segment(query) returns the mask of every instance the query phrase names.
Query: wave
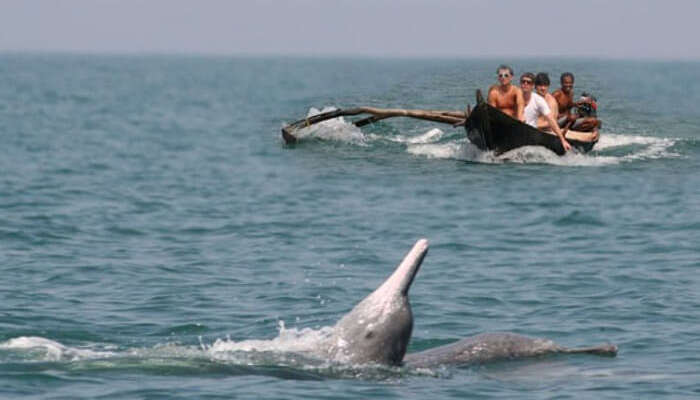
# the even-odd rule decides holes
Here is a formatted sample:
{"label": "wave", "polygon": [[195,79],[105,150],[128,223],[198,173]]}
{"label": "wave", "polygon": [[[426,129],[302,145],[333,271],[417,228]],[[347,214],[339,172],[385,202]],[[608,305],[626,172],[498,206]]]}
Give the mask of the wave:
{"label": "wave", "polygon": [[37,361],[78,361],[88,359],[104,358],[113,356],[117,353],[110,351],[98,351],[87,348],[69,347],[55,341],[46,338],[30,336],[28,337],[23,336],[11,339],[3,343],[0,343],[0,350],[11,350],[22,351],[26,359]]}
{"label": "wave", "polygon": [[606,151],[612,149],[631,148],[630,153],[622,156],[622,161],[628,161],[649,159],[670,158],[680,157],[680,154],[671,150],[680,139],[645,136],[630,134],[601,134],[600,142],[596,145],[596,151]]}
{"label": "wave", "polygon": [[[403,143],[411,145],[418,144],[428,144],[436,142],[440,140],[444,136],[444,132],[438,128],[434,128],[422,134],[419,134],[415,136],[401,135],[401,134],[394,136],[387,137],[387,140],[399,143]],[[375,135],[371,137],[377,140],[381,139],[380,135]]]}
{"label": "wave", "polygon": [[[237,341],[229,339],[217,339],[211,344],[205,344],[200,337],[199,345],[193,346],[185,346],[172,344],[158,345],[152,348],[138,348],[116,351],[114,346],[107,346],[103,349],[95,349],[95,345],[80,347],[71,347],[50,339],[36,336],[22,336],[0,343],[0,351],[11,351],[25,360],[50,362],[57,361],[79,361],[140,355],[165,355],[169,353],[174,356],[190,355],[207,356],[217,360],[236,359],[227,357],[232,354],[250,353],[254,355],[264,353],[292,353],[305,354],[310,358],[320,358],[316,352],[320,343],[328,339],[332,333],[332,327],[326,327],[316,330],[308,328],[300,330],[293,328],[287,329],[280,320],[278,336],[272,339],[256,339]],[[245,357],[245,362],[249,363],[253,360],[249,357]]]}
{"label": "wave", "polygon": [[[493,164],[507,163],[530,164],[548,164],[562,166],[605,166],[637,161],[681,157],[679,153],[672,151],[679,139],[619,133],[601,133],[601,137],[593,151],[586,153],[570,152],[563,156],[559,156],[545,148],[537,146],[522,147],[499,155],[489,151],[482,151],[472,144],[462,135],[447,134],[439,128],[433,128],[413,135],[404,133],[394,134],[365,134],[358,128],[340,116],[294,132],[299,140],[328,140],[366,146],[389,142],[403,145],[407,153],[428,158],[457,160],[471,162]],[[307,117],[337,109],[333,107],[326,107],[321,110],[310,108]]]}
{"label": "wave", "polygon": [[[482,151],[468,141],[465,136],[447,134],[439,128],[433,128],[413,135],[405,133],[389,134],[363,133],[361,129],[348,122],[342,116],[297,130],[295,134],[300,141],[313,139],[323,141],[333,141],[364,146],[371,146],[376,143],[389,142],[403,145],[407,153],[428,158],[457,160],[470,162],[494,164],[507,163],[532,164],[549,164],[563,166],[603,166],[643,160],[680,157],[679,153],[671,150],[680,139],[657,137],[618,133],[601,133],[601,138],[591,153],[571,152],[563,156],[559,156],[545,148],[537,146],[527,146],[498,155],[488,151]],[[334,107],[325,107],[321,110],[312,107],[307,113],[307,117],[338,109]]]}
{"label": "wave", "polygon": [[378,365],[351,365],[323,358],[319,353],[320,344],[329,338],[333,327],[310,329],[285,328],[284,323],[280,321],[278,335],[271,339],[254,339],[235,341],[230,338],[218,339],[207,345],[200,336],[199,344],[164,343],[153,346],[118,349],[115,345],[93,344],[85,346],[69,346],[47,338],[31,336],[16,337],[0,344],[0,363],[48,363],[46,370],[65,369],[73,371],[139,369],[150,372],[166,371],[170,373],[174,370],[184,373],[220,372],[244,375],[270,375],[285,379],[358,378],[376,380],[396,379],[406,375],[444,375],[443,371],[420,370]]}
{"label": "wave", "polygon": [[207,345],[201,344],[202,349],[207,351],[213,356],[217,357],[220,355],[235,352],[262,352],[285,353],[293,353],[306,354],[312,356],[317,356],[316,351],[321,343],[327,340],[332,336],[333,327],[324,327],[317,330],[309,328],[298,330],[295,328],[286,328],[283,321],[279,321],[279,333],[277,337],[267,340],[250,339],[236,342],[229,338],[225,339],[218,339],[211,345]]}
{"label": "wave", "polygon": [[439,141],[445,134],[441,132],[437,134],[438,129],[433,129],[425,134],[416,136],[417,140],[405,139],[401,141],[407,145],[406,151],[411,154],[432,158],[453,159],[471,162],[495,164],[504,163],[537,164],[549,164],[563,166],[601,166],[618,164],[633,161],[679,157],[681,155],[671,150],[679,139],[653,137],[623,134],[611,134],[601,133],[601,139],[591,153],[570,152],[563,156],[559,156],[553,152],[541,146],[526,146],[498,155],[491,151],[482,151],[465,138],[457,139],[442,143],[432,143],[424,138],[436,138],[433,142]]}
{"label": "wave", "polygon": [[[303,141],[311,139],[326,140],[351,143],[359,145],[364,145],[366,140],[364,133],[357,127],[350,123],[346,122],[343,117],[336,118],[320,122],[304,128],[299,129],[294,131],[294,135],[298,141]],[[314,116],[318,114],[337,110],[336,107],[327,106],[320,110],[315,108],[310,108],[307,114],[306,118]]]}
{"label": "wave", "polygon": [[[563,156],[559,156],[546,148],[538,146],[528,146],[520,148],[498,155],[491,151],[482,151],[465,138],[450,141],[443,143],[426,143],[422,141],[414,142],[407,140],[403,142],[407,144],[406,151],[411,154],[433,158],[452,159],[480,163],[498,164],[503,163],[538,164],[549,164],[563,166],[601,166],[612,165],[634,161],[679,157],[681,155],[671,150],[679,139],[662,138],[620,134],[607,134],[603,133],[594,151],[588,153],[570,152]],[[438,138],[442,135],[433,135]]]}
{"label": "wave", "polygon": [[[324,359],[316,354],[320,344],[332,335],[332,327],[298,329],[285,327],[284,322],[279,321],[279,334],[271,339],[253,339],[236,341],[229,338],[217,339],[211,344],[205,344],[200,336],[198,344],[165,343],[147,347],[122,348],[109,344],[93,344],[78,346],[69,346],[50,339],[34,336],[23,336],[0,342],[0,363],[11,362],[15,368],[21,368],[21,364],[30,364],[32,373],[51,372],[64,370],[81,373],[93,371],[140,371],[144,373],[159,374],[201,375],[210,373],[232,375],[263,375],[283,379],[306,380],[320,380],[330,378],[393,381],[411,376],[441,378],[451,378],[457,369],[444,367],[426,368],[394,367],[379,365],[349,365]],[[491,379],[514,381],[523,380],[538,382],[545,379],[569,378],[576,375],[586,377],[608,377],[604,373],[588,368],[581,370],[556,357],[548,360],[521,360],[516,362],[491,364],[487,367],[476,366],[476,370]],[[548,371],[547,365],[557,366]],[[562,375],[562,368],[570,368]]]}

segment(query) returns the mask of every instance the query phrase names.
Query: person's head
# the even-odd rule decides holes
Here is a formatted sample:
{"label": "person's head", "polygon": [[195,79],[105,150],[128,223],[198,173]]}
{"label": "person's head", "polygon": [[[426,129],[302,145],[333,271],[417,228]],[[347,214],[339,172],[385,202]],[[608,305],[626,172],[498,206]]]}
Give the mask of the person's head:
{"label": "person's head", "polygon": [[535,77],[534,82],[536,92],[542,96],[545,96],[549,91],[550,84],[550,80],[548,74],[543,72],[539,72]]}
{"label": "person's head", "polygon": [[510,66],[501,64],[498,68],[497,71],[498,80],[502,85],[506,85],[510,83],[512,79],[514,73],[512,68]]}
{"label": "person's head", "polygon": [[574,85],[574,75],[569,72],[565,72],[561,74],[560,80],[562,91],[568,94],[572,92]]}
{"label": "person's head", "polygon": [[523,91],[523,92],[528,93],[532,91],[534,87],[534,84],[535,76],[533,73],[529,72],[524,72],[520,77],[520,86]]}

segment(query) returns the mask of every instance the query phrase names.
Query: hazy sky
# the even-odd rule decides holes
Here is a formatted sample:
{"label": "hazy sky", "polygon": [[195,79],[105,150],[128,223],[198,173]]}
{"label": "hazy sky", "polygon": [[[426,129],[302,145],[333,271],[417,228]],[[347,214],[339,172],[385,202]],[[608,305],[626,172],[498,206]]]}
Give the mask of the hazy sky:
{"label": "hazy sky", "polygon": [[700,59],[700,0],[559,0],[286,0],[31,0],[0,0],[0,51],[59,51],[115,53],[184,53],[404,56],[547,56],[551,55],[640,58]]}

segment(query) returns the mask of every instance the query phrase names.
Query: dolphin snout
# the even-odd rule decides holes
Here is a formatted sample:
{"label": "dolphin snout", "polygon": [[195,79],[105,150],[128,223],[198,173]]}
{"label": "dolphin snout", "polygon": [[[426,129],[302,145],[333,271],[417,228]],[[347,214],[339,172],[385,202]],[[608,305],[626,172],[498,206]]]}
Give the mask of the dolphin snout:
{"label": "dolphin snout", "polygon": [[399,279],[399,289],[402,295],[406,296],[419,269],[429,249],[429,243],[427,239],[423,238],[417,241],[405,257],[397,269],[394,274]]}

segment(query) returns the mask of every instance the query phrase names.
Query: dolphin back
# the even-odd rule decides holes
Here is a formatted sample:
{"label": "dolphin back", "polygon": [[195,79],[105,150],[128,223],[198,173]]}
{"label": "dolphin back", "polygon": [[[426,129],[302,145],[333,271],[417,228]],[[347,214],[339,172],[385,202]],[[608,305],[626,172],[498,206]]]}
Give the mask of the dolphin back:
{"label": "dolphin back", "polygon": [[416,353],[408,354],[404,357],[404,365],[417,368],[426,368],[438,366],[457,366],[479,364],[496,361],[542,356],[550,354],[565,353],[569,354],[578,353],[584,353],[614,357],[617,353],[616,345],[606,344],[597,346],[578,348],[568,348],[561,346],[550,340],[541,338],[533,338],[512,333],[486,333],[460,340],[454,343]]}

